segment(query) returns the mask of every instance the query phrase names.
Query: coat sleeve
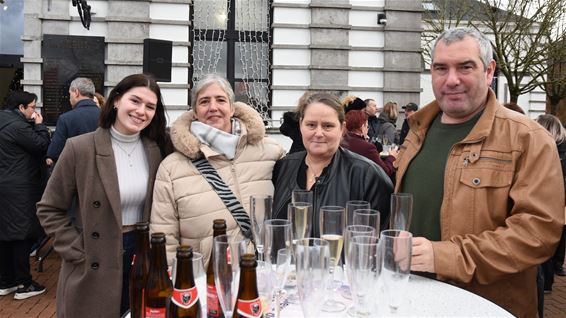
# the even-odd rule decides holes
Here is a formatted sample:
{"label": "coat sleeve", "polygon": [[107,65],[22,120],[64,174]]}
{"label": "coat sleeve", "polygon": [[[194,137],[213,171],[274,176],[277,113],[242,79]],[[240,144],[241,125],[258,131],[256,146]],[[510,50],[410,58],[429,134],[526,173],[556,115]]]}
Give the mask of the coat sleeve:
{"label": "coat sleeve", "polygon": [[51,144],[49,146],[47,153],[47,157],[57,161],[62,151],[66,141],[68,137],[68,130],[64,116],[60,116],[57,122],[55,131],[52,140]]}
{"label": "coat sleeve", "polygon": [[[506,275],[520,272],[542,263],[553,255],[564,224],[564,193],[560,163],[554,142],[542,128],[533,131],[523,138],[524,150],[517,160],[514,177],[509,192],[509,199],[512,204],[504,225],[491,230],[484,231],[477,234],[457,235],[446,241],[432,242],[435,260],[435,269],[440,278],[467,283],[473,279],[482,284],[488,284],[497,281]],[[490,211],[480,211],[486,214]]]}
{"label": "coat sleeve", "polygon": [[85,259],[84,245],[82,239],[82,229],[73,222],[68,211],[77,192],[75,173],[76,155],[74,145],[69,142],[62,153],[58,164],[55,168],[49,180],[43,196],[41,200],[37,205],[37,215],[46,233],[54,237],[54,248],[64,260],[75,263],[80,262]]}
{"label": "coat sleeve", "polygon": [[178,209],[173,190],[173,186],[169,171],[166,166],[162,162],[158,169],[154,186],[153,199],[150,223],[150,227],[151,233],[162,232],[166,234],[166,241],[167,259],[169,263],[175,257],[176,249],[180,244],[180,226]]}
{"label": "coat sleeve", "polygon": [[31,125],[22,123],[22,125],[18,124],[17,129],[13,131],[14,135],[14,139],[18,145],[26,150],[27,152],[36,156],[43,156],[48,148],[50,141],[49,133],[46,126],[42,124]]}

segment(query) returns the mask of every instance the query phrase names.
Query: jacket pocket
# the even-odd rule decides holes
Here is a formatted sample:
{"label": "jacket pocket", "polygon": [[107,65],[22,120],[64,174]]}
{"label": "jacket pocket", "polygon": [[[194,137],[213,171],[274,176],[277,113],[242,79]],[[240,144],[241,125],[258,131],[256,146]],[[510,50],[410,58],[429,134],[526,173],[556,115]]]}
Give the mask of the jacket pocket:
{"label": "jacket pocket", "polygon": [[469,187],[478,189],[483,188],[496,188],[507,187],[511,185],[513,177],[513,171],[504,171],[486,168],[482,169],[483,168],[475,169],[469,168],[467,169],[463,169],[460,178],[460,182]]}

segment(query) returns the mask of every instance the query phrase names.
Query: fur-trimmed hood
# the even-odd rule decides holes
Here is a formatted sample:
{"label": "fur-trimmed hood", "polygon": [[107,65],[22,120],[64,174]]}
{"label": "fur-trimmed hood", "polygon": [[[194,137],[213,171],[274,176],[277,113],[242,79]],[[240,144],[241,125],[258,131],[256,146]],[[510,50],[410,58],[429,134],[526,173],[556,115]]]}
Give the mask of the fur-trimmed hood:
{"label": "fur-trimmed hood", "polygon": [[[191,133],[190,128],[191,123],[196,120],[194,110],[191,110],[181,115],[171,126],[171,139],[175,149],[192,160],[203,156],[201,149],[202,145],[198,138]],[[258,144],[265,136],[265,127],[262,119],[258,112],[248,105],[237,101],[234,105],[235,110],[234,117],[241,123],[242,129],[238,148],[246,144]]]}

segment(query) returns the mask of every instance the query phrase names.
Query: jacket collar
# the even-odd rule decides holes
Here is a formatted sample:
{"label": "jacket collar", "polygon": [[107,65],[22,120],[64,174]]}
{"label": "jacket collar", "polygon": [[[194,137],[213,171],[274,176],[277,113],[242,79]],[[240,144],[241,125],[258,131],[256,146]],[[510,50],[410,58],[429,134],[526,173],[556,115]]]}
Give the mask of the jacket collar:
{"label": "jacket collar", "polygon": [[77,103],[73,109],[76,109],[80,107],[92,106],[97,107],[94,101],[91,99],[86,98],[79,101]]}
{"label": "jacket collar", "polygon": [[[191,123],[196,120],[193,109],[181,115],[171,126],[171,139],[176,151],[181,153],[191,159],[197,159],[203,156],[208,157],[219,155],[207,145],[201,144],[197,137],[192,134],[190,130]],[[261,116],[252,107],[240,102],[234,104],[235,110],[234,117],[240,121],[242,130],[236,154],[236,158],[239,154],[239,152],[245,144],[258,144],[265,136],[265,128]]]}
{"label": "jacket collar", "polygon": [[[489,89],[485,108],[477,123],[466,137],[461,141],[465,143],[478,141],[487,137],[491,131],[497,110],[500,106],[492,89]],[[436,117],[441,111],[437,101],[435,100],[424,107],[408,119],[411,129],[415,131],[420,140],[424,138],[428,129]]]}

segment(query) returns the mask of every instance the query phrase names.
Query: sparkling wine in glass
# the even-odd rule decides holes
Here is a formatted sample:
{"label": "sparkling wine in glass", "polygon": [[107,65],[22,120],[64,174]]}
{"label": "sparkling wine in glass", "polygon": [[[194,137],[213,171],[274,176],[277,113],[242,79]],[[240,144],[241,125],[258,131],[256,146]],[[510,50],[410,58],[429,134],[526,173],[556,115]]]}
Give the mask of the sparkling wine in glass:
{"label": "sparkling wine in glass", "polygon": [[289,203],[288,210],[287,219],[291,221],[292,227],[293,237],[295,241],[303,238],[308,237],[311,230],[312,210],[312,203],[304,202],[299,202],[295,203]]}
{"label": "sparkling wine in glass", "polygon": [[340,263],[340,259],[343,247],[343,232],[345,224],[345,208],[338,206],[322,206],[320,212],[320,228],[321,238],[329,243],[330,259],[331,265],[330,263],[329,273],[331,277],[330,292],[331,294],[329,299],[323,304],[323,311],[332,312],[339,312],[345,309],[346,306],[343,302],[336,300],[334,296],[338,288],[342,287],[342,282],[335,277],[336,272]]}

